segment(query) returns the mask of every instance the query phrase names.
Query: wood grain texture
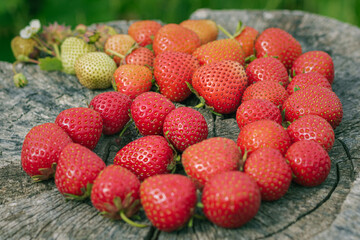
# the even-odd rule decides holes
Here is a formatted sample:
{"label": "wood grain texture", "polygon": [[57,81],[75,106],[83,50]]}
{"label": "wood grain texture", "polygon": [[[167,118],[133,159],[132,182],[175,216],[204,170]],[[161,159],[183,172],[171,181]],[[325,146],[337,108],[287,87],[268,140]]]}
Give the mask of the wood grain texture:
{"label": "wood grain texture", "polygon": [[[269,27],[279,27],[291,33],[300,41],[304,52],[312,50],[322,50],[330,53],[333,58],[336,72],[333,88],[342,101],[344,109],[344,120],[336,130],[336,139],[334,147],[331,151],[332,168],[328,179],[320,186],[313,188],[304,188],[292,183],[288,193],[279,201],[263,203],[257,216],[242,228],[229,230],[217,227],[207,221],[195,219],[194,226],[171,233],[158,232],[152,227],[140,229],[132,227],[120,221],[111,221],[100,216],[89,200],[84,202],[65,201],[51,180],[34,184],[21,168],[20,154],[24,137],[33,126],[53,121],[62,110],[72,107],[86,106],[94,96],[103,91],[91,91],[81,86],[76,77],[59,72],[43,72],[35,65],[20,65],[16,68],[25,74],[29,81],[29,85],[22,89],[13,87],[11,63],[0,62],[0,157],[0,239],[230,239],[360,239],[360,183],[358,166],[360,158],[360,103],[358,70],[360,63],[360,29],[331,19],[298,11],[242,11],[238,10],[216,11],[201,9],[192,14],[192,19],[205,18],[212,19],[230,31],[234,31],[238,20],[261,31]],[[209,137],[218,136],[227,137],[236,141],[239,130],[233,115],[221,117],[212,115],[208,110],[200,110],[205,117],[209,128]],[[121,140],[114,136],[102,137],[95,151],[107,164],[111,164],[117,151],[130,141],[139,137],[133,124]],[[122,21],[115,21],[108,23],[122,33],[126,33],[130,22]],[[197,99],[191,98],[184,103],[187,105],[195,105]],[[139,222],[149,222],[141,210]]]}

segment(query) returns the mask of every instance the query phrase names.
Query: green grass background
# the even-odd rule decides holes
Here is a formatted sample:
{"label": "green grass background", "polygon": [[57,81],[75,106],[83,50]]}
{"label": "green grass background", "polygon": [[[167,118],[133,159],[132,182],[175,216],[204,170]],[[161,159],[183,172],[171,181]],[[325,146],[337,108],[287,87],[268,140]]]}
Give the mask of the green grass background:
{"label": "green grass background", "polygon": [[28,24],[31,19],[39,18],[43,26],[56,21],[61,24],[69,25],[73,27],[81,23],[88,25],[97,22],[103,22],[115,20],[148,19],[159,19],[166,23],[178,23],[188,18],[192,12],[200,8],[223,9],[254,9],[271,10],[278,9],[301,10],[334,18],[360,27],[360,0],[254,0],[246,1],[238,0],[0,0],[0,60],[12,62],[14,58],[11,52],[10,46],[10,42],[13,37],[19,34],[19,31]]}

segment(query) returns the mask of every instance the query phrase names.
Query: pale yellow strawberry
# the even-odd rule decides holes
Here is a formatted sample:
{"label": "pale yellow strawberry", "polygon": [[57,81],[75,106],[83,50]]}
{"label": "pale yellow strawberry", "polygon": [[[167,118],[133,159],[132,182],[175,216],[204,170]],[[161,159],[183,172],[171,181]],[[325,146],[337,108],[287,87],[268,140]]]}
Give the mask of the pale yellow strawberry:
{"label": "pale yellow strawberry", "polygon": [[109,57],[106,53],[102,52],[91,52],[83,55],[78,58],[75,63],[75,69],[76,75],[80,83],[84,86],[90,89],[104,89],[110,87],[112,82],[112,78],[113,74],[117,68],[116,64],[111,57]]}
{"label": "pale yellow strawberry", "polygon": [[94,45],[92,44],[88,44],[83,40],[79,38],[73,37],[69,37],[67,38],[66,38],[61,46],[61,57],[63,69],[64,72],[70,74],[75,74],[75,72],[74,65],[78,57],[79,57],[89,52],[94,52],[96,49]]}

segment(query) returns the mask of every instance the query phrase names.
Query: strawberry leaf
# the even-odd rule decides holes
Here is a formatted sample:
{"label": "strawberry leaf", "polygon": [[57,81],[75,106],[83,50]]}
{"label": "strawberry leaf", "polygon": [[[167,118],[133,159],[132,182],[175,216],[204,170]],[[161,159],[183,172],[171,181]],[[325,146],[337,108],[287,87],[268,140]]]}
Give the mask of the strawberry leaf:
{"label": "strawberry leaf", "polygon": [[39,66],[41,70],[48,71],[61,71],[62,69],[62,63],[60,59],[56,57],[46,57],[44,58],[40,58],[39,61]]}

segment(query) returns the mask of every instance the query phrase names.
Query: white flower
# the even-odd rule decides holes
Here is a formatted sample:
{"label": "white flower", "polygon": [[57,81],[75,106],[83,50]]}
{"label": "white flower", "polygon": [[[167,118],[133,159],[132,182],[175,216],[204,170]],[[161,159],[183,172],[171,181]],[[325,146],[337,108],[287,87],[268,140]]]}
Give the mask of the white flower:
{"label": "white flower", "polygon": [[26,39],[28,39],[32,36],[33,32],[31,27],[29,26],[26,27],[20,31],[20,37]]}
{"label": "white flower", "polygon": [[32,30],[32,31],[34,34],[38,32],[40,30],[41,26],[41,24],[39,20],[38,19],[34,19],[30,21],[30,26]]}

